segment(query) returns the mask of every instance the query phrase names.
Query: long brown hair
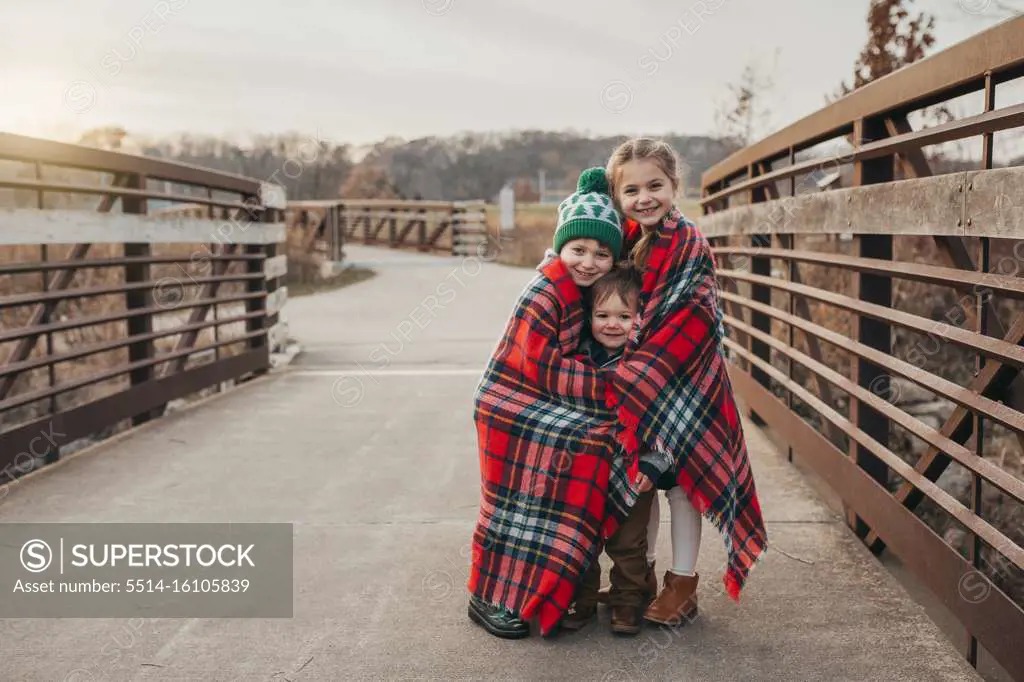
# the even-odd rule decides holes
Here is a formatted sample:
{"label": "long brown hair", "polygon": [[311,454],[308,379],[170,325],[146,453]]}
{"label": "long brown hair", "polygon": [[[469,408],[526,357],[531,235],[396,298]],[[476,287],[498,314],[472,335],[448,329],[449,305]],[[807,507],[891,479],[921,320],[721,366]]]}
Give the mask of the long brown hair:
{"label": "long brown hair", "polygon": [[[680,165],[679,157],[670,145],[664,141],[643,137],[628,140],[617,147],[613,152],[607,164],[606,171],[612,195],[620,210],[621,204],[617,195],[622,166],[631,161],[648,159],[652,160],[673,184],[673,191],[678,190],[680,183],[679,171]],[[644,229],[641,237],[633,247],[630,256],[636,268],[644,269],[656,236],[656,231]]]}

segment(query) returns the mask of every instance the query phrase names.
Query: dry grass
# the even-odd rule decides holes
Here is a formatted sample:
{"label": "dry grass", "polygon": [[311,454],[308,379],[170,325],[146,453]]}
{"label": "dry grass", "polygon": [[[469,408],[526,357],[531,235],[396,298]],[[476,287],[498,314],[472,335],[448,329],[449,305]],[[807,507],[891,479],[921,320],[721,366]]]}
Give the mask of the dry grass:
{"label": "dry grass", "polygon": [[[214,274],[207,247],[200,244],[161,244],[152,246],[152,255],[172,255],[190,259],[189,263],[151,266],[150,278],[159,283],[154,293],[154,304],[163,305],[166,311],[152,317],[153,331],[172,331],[186,322],[191,310],[176,307],[201,297],[202,285],[194,283],[193,279]],[[124,320],[87,325],[39,337],[32,347],[27,360],[80,352],[124,339],[130,334]],[[90,353],[54,364],[53,384],[60,385],[90,378],[129,362],[127,347]],[[51,317],[52,322],[92,319],[124,312],[126,308],[124,293],[113,293],[60,301]],[[63,410],[104,397],[128,387],[127,375],[122,375],[65,392],[56,399],[55,409]],[[81,269],[75,274],[68,290],[121,286],[125,279],[123,267]],[[42,274],[38,273],[0,277],[0,296],[29,295],[43,291]],[[0,422],[5,429],[49,413],[51,407],[49,398],[3,413]],[[48,387],[51,382],[49,370],[42,368],[20,374],[9,397],[19,397]],[[33,304],[0,310],[0,323],[6,330],[26,326],[37,306]],[[198,350],[215,342],[215,335],[224,340],[244,334],[244,322],[223,325],[215,332],[212,327],[201,331],[195,346]],[[42,256],[39,247],[0,247],[0,258],[6,263],[38,262]],[[122,245],[92,245],[87,255],[90,260],[123,256]],[[244,303],[218,305],[207,317],[225,318],[244,313]],[[172,352],[181,335],[173,333],[153,341],[157,354]],[[222,283],[217,296],[224,297],[244,292],[244,282]],[[65,259],[71,247],[49,247],[49,260]],[[0,344],[0,357],[9,357],[19,343],[14,341]],[[221,348],[221,356],[241,351],[241,343]],[[233,274],[244,271],[244,263],[234,263],[228,272]]]}

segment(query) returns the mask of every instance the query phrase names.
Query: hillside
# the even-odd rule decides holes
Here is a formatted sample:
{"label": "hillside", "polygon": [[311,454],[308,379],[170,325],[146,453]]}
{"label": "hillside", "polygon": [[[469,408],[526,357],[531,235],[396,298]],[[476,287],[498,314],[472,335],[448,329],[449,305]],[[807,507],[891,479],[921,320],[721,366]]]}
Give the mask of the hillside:
{"label": "hillside", "polygon": [[[541,131],[524,131],[502,135],[473,133],[449,138],[430,137],[411,141],[386,141],[374,146],[361,163],[375,165],[386,171],[399,191],[407,197],[456,200],[476,198],[492,199],[506,183],[520,183],[517,192],[525,202],[535,199],[539,171],[545,170],[547,188],[573,188],[581,168],[605,164],[612,150],[628,138],[624,136],[591,138],[569,133]],[[700,175],[708,168],[727,156],[735,149],[724,141],[704,136],[665,136],[681,156],[685,166],[684,180],[691,195],[697,195]]]}

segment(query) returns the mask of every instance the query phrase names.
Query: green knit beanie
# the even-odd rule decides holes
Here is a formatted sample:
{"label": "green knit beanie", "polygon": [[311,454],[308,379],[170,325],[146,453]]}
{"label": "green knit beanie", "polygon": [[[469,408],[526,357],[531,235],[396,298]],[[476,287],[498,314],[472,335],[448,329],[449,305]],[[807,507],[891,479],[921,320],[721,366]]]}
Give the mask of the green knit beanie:
{"label": "green knit beanie", "polygon": [[618,260],[623,238],[623,232],[620,215],[615,208],[610,194],[605,169],[600,167],[585,169],[580,175],[576,192],[561,202],[558,209],[558,221],[553,242],[554,251],[558,253],[567,242],[574,239],[589,238],[594,239],[605,245],[612,251],[614,259]]}

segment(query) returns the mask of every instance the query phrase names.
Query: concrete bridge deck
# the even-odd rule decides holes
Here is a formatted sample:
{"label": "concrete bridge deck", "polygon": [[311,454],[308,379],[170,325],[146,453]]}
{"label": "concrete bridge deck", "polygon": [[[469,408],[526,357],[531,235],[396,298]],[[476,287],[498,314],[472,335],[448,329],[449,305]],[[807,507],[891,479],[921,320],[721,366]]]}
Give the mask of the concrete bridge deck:
{"label": "concrete bridge deck", "polygon": [[[0,522],[294,522],[294,617],[290,619],[153,619],[129,634],[126,621],[106,619],[0,620],[0,652],[5,680],[292,680],[394,679],[959,680],[980,679],[939,630],[758,430],[747,424],[750,447],[773,548],[753,576],[739,606],[719,592],[722,540],[706,523],[700,563],[702,618],[674,634],[650,627],[634,638],[616,638],[607,631],[607,616],[584,633],[511,642],[493,638],[467,620],[465,581],[468,547],[478,499],[478,475],[470,400],[479,372],[529,271],[465,260],[347,247],[350,261],[374,261],[377,277],[339,291],[292,299],[286,312],[304,351],[289,368],[93,448],[13,485],[0,505]],[[659,564],[668,564],[668,526],[659,539]]]}

